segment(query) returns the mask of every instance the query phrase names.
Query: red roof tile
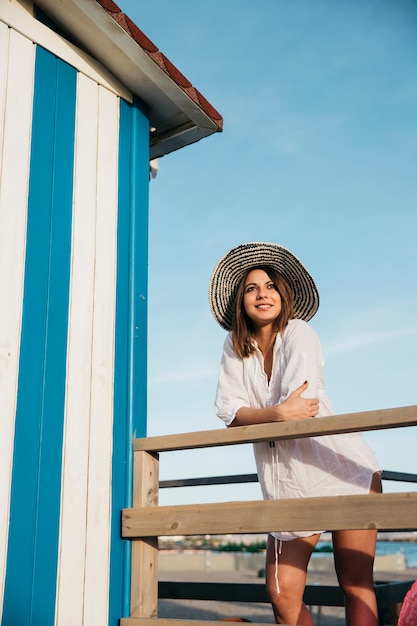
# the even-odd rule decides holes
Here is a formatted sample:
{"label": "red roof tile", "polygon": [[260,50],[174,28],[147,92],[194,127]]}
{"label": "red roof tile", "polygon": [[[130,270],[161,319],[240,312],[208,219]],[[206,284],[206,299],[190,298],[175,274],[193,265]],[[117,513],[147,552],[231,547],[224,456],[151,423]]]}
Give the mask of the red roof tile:
{"label": "red roof tile", "polygon": [[206,99],[170,61],[136,25],[132,21],[126,14],[125,15],[113,0],[96,0],[106,11],[121,27],[176,84],[187,94],[189,98],[195,102],[221,131],[224,123],[221,116],[217,111]]}

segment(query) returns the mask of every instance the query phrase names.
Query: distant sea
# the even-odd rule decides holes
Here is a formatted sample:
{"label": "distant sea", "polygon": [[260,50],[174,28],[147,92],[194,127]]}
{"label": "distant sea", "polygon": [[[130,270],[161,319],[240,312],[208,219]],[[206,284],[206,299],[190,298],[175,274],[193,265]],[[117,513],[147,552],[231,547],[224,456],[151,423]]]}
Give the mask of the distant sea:
{"label": "distant sea", "polygon": [[376,555],[385,555],[401,553],[405,555],[408,568],[417,568],[417,542],[399,541],[377,541]]}
{"label": "distant sea", "polygon": [[[417,542],[409,541],[392,541],[378,540],[377,543],[376,553],[378,556],[383,555],[389,555],[401,553],[405,555],[408,568],[417,568]],[[326,541],[320,541],[318,545],[319,549],[327,546],[331,546],[331,543]],[[323,552],[323,556],[325,556],[326,552]],[[319,556],[316,552],[315,556]]]}

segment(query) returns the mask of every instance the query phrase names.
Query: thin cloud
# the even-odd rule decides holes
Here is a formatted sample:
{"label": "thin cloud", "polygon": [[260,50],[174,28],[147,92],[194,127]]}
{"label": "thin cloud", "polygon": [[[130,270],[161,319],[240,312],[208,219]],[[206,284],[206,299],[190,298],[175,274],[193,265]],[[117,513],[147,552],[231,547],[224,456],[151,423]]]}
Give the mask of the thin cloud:
{"label": "thin cloud", "polygon": [[417,328],[409,328],[407,329],[403,329],[383,331],[374,332],[358,333],[357,332],[344,336],[342,339],[334,341],[326,341],[324,347],[325,354],[332,356],[349,352],[353,350],[357,350],[363,347],[376,344],[380,344],[400,338],[417,334]]}

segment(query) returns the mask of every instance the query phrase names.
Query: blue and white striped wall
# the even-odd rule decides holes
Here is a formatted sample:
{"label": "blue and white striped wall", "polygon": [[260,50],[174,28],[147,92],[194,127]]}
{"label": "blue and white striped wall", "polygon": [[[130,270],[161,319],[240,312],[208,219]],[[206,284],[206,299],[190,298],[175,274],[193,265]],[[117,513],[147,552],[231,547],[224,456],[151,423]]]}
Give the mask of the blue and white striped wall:
{"label": "blue and white striped wall", "polygon": [[120,537],[120,509],[130,504],[131,440],[134,432],[143,437],[146,429],[146,353],[147,227],[149,168],[149,123],[139,103],[127,101],[109,85],[105,70],[84,71],[87,58],[72,46],[70,63],[38,42],[28,31],[40,32],[58,48],[68,45],[24,12],[16,14],[19,28],[10,27],[10,18],[0,22],[0,605],[1,626],[114,626],[122,615],[128,614],[129,586],[129,551]]}

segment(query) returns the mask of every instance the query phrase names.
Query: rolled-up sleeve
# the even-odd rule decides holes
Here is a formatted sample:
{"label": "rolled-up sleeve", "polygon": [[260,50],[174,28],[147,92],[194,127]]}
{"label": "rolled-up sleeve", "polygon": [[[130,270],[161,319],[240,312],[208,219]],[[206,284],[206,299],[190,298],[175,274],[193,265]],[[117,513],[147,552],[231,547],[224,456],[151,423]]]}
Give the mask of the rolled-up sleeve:
{"label": "rolled-up sleeve", "polygon": [[219,373],[215,404],[216,415],[225,422],[228,427],[232,422],[239,408],[243,406],[249,406],[249,400],[244,381],[244,369],[242,359],[237,356],[233,349],[231,333],[225,339]]}

